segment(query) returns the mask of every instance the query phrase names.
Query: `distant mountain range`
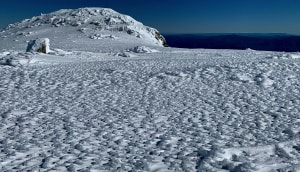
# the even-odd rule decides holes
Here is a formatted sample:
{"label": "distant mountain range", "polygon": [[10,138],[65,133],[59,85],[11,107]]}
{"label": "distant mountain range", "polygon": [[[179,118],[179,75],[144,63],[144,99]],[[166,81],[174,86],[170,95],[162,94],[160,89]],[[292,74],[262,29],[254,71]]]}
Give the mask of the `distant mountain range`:
{"label": "distant mountain range", "polygon": [[246,49],[248,48],[256,50],[278,51],[295,52],[300,51],[300,35],[292,35],[280,33],[272,33],[268,34],[264,33],[238,33],[234,34],[230,33],[222,33],[218,34],[214,33],[209,33],[207,34],[164,34],[165,39],[167,40],[167,44],[172,47],[185,48],[196,48],[219,49]]}

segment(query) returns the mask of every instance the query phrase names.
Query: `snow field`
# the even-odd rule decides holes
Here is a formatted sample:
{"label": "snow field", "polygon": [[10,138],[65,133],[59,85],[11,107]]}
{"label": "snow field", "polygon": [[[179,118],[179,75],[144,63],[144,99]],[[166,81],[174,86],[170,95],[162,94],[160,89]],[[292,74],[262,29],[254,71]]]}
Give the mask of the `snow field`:
{"label": "snow field", "polygon": [[[280,60],[264,58],[251,59],[243,58],[228,58],[225,53],[223,58],[184,58],[177,53],[166,51],[164,55],[179,55],[173,59],[171,57],[159,58],[152,54],[155,58],[123,59],[108,61],[78,62],[47,65],[32,65],[20,67],[0,67],[1,78],[0,93],[1,104],[0,127],[0,163],[1,171],[26,171],[30,170],[49,171],[176,171],[244,171],[299,170],[300,159],[299,142],[299,68],[299,60]],[[204,51],[198,56],[208,56],[209,52]]]}
{"label": "snow field", "polygon": [[[6,172],[29,171],[139,171],[163,172],[168,171],[231,171],[235,172],[248,171],[300,171],[300,108],[299,53],[269,52],[250,50],[192,50],[161,47],[166,43],[156,29],[144,26],[130,17],[116,12],[110,9],[96,8],[83,8],[72,10],[62,10],[28,19],[18,23],[10,25],[0,33],[0,108],[0,171]],[[51,45],[48,54],[25,52],[28,43],[38,38],[49,38]]]}

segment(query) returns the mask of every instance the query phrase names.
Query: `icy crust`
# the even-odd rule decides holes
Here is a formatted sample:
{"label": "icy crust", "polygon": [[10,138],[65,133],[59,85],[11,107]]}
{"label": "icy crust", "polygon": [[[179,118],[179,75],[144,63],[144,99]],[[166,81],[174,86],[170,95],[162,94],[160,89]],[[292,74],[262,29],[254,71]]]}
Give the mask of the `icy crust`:
{"label": "icy crust", "polygon": [[[158,45],[163,46],[167,46],[164,38],[156,29],[149,27],[145,26],[131,17],[130,16],[121,14],[111,9],[105,8],[82,8],[78,9],[67,9],[61,10],[47,14],[42,14],[41,16],[37,16],[30,19],[23,20],[21,23],[11,24],[4,30],[8,31],[17,29],[18,30],[22,30],[26,28],[34,28],[39,27],[45,25],[50,25],[54,27],[63,27],[67,25],[72,26],[79,30],[83,32],[87,29],[92,29],[95,34],[101,34],[101,31],[121,32],[143,39],[147,40],[152,43]],[[26,36],[31,34],[31,32],[19,32],[19,34]],[[87,35],[90,37],[94,37],[94,35]]]}
{"label": "icy crust", "polygon": [[[127,58],[119,57],[113,60],[109,58],[90,62],[86,60],[63,63],[57,60],[70,59],[63,50],[55,50],[55,53],[65,55],[53,60],[61,63],[54,65],[32,65],[21,67],[0,66],[0,110],[0,171],[148,171],[217,171],[223,172],[258,171],[262,172],[283,171],[300,171],[300,79],[300,59],[274,59],[266,58],[280,55],[272,52],[215,50],[191,50],[162,48],[158,53],[134,53],[137,57]],[[100,56],[104,54],[81,54],[77,52],[72,52],[72,57]],[[9,56],[7,52],[2,56]]]}

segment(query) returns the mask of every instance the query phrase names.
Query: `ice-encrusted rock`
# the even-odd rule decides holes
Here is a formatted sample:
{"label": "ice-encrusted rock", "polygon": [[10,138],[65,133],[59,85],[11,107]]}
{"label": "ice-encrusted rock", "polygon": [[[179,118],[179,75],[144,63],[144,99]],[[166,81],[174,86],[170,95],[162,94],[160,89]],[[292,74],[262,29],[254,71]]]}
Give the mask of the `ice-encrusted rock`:
{"label": "ice-encrusted rock", "polygon": [[50,40],[47,38],[37,38],[39,39],[29,41],[26,52],[37,52],[44,53],[46,54],[50,52]]}

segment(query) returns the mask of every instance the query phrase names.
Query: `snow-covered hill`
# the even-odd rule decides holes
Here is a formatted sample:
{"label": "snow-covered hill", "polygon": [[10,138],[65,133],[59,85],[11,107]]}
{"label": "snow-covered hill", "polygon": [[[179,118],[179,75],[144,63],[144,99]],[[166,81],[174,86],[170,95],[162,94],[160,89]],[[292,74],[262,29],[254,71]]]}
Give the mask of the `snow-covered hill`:
{"label": "snow-covered hill", "polygon": [[[50,172],[79,171],[117,171],[196,172],[201,171],[239,172],[258,171],[262,172],[283,171],[300,172],[300,53],[272,52],[249,50],[193,50],[162,47],[162,42],[156,40],[155,35],[145,27],[128,16],[123,16],[109,9],[87,8],[76,10],[64,10],[34,18],[10,26],[1,34],[0,47],[0,128],[0,171],[7,172],[32,171]],[[50,38],[50,49],[48,54],[26,51],[27,41],[37,38]],[[127,28],[137,31],[131,35]],[[125,28],[116,31],[115,26]]]}
{"label": "snow-covered hill", "polygon": [[69,10],[60,10],[52,13],[34,17],[30,19],[26,19],[18,23],[8,25],[0,34],[0,42],[1,48],[16,50],[22,50],[26,49],[26,45],[29,40],[44,37],[49,38],[53,48],[58,48],[68,50],[80,50],[98,52],[105,52],[113,51],[115,47],[126,49],[133,42],[138,45],[161,46],[167,45],[164,38],[156,29],[145,26],[131,17],[126,15],[121,14],[111,9],[103,8],[79,8],[81,9]]}

